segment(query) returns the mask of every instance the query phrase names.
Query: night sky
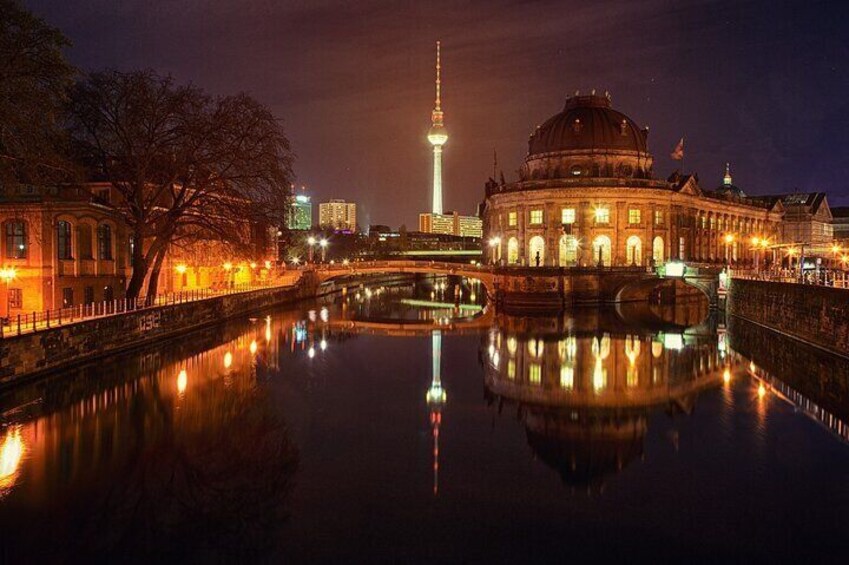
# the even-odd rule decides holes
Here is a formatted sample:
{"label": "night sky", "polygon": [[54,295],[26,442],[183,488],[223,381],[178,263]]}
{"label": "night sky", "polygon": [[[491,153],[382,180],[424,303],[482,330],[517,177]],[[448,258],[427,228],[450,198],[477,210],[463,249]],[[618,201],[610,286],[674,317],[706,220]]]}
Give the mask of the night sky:
{"label": "night sky", "polygon": [[153,68],[221,95],[245,90],[270,106],[282,118],[297,155],[296,174],[315,199],[344,198],[358,202],[360,224],[417,225],[417,214],[429,207],[431,154],[425,138],[433,102],[434,43],[439,38],[443,45],[443,104],[449,140],[444,153],[445,208],[472,214],[491,172],[494,148],[508,181],[515,178],[533,128],[562,109],[566,93],[608,90],[616,108],[650,128],[649,147],[655,157],[655,175],[665,177],[675,168],[668,154],[682,135],[686,138],[686,171],[698,171],[702,185],[712,188],[720,183],[725,161],[731,161],[735,183],[750,194],[826,190],[831,204],[849,204],[849,7],[846,2],[616,0],[608,2],[376,1],[182,0],[24,0],[26,6],[63,31],[75,45],[67,52],[72,63],[85,70],[113,67],[123,70]]}

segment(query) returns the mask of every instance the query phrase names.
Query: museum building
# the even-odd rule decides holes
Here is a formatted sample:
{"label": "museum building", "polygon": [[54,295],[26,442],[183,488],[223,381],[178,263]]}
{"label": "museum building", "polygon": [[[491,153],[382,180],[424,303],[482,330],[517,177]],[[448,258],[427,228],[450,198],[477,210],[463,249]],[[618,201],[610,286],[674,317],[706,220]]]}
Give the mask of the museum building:
{"label": "museum building", "polygon": [[751,241],[776,240],[783,212],[782,203],[749,198],[733,184],[728,167],[722,185],[713,191],[700,187],[697,176],[675,173],[665,181],[653,175],[653,158],[647,147],[648,129],[639,127],[632,119],[612,108],[609,94],[569,96],[563,110],[546,121],[530,135],[528,152],[516,182],[488,181],[483,211],[485,239],[489,241],[491,259],[499,264],[534,266],[650,266],[674,260],[702,263],[751,264],[758,249]]}

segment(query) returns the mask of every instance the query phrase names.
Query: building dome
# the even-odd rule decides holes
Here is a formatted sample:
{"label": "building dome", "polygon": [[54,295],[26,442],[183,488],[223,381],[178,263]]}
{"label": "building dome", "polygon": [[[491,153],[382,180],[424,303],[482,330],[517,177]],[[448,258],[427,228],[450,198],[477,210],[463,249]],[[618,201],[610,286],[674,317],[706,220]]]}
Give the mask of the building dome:
{"label": "building dome", "polygon": [[647,151],[647,130],[639,128],[634,121],[625,115],[611,108],[611,100],[605,96],[590,95],[570,97],[567,101],[563,111],[550,118],[535,130],[529,140],[529,155],[576,150],[619,150],[639,152],[643,153]]}
{"label": "building dome", "polygon": [[523,180],[571,178],[576,177],[602,177],[651,178],[652,158],[647,149],[648,130],[640,127],[626,115],[612,108],[610,97],[593,95],[568,97],[564,109],[537,127],[530,137],[528,153],[521,174]]}

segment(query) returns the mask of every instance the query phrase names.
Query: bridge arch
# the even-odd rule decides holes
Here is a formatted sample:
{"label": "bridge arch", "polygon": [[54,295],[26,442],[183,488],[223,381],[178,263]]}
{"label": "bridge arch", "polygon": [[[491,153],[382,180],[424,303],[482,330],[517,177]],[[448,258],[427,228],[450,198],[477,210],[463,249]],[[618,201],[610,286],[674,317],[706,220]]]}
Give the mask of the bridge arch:
{"label": "bridge arch", "polygon": [[316,287],[328,282],[344,277],[374,274],[378,275],[409,274],[429,274],[443,276],[459,276],[479,280],[486,289],[488,296],[494,296],[495,277],[490,267],[485,267],[433,261],[376,261],[367,263],[354,263],[347,265],[340,265],[324,266],[311,272],[315,278],[314,283]]}
{"label": "bridge arch", "polygon": [[698,290],[707,299],[709,306],[714,307],[717,303],[717,289],[715,284],[701,278],[691,278],[687,277],[677,278],[659,278],[652,275],[625,282],[614,291],[614,299],[615,303],[646,301],[656,288],[678,281],[690,287]]}

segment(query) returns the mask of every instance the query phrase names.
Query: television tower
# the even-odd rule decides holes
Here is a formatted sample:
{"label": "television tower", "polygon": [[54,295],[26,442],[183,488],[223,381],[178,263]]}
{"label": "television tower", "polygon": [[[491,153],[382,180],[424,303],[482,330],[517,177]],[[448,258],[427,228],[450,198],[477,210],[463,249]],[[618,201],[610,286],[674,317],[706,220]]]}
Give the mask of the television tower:
{"label": "television tower", "polygon": [[432,113],[432,125],[427,137],[433,148],[433,190],[432,213],[441,215],[443,211],[442,186],[442,146],[446,143],[448,136],[443,124],[443,113],[441,109],[440,46],[440,41],[436,42],[436,79],[435,83],[436,89],[435,107]]}

